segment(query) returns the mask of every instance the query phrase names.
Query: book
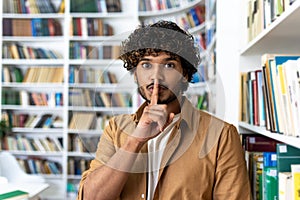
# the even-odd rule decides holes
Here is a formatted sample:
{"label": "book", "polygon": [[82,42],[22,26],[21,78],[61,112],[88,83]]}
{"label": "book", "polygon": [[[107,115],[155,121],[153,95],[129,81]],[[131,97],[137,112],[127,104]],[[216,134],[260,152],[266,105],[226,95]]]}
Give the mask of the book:
{"label": "book", "polygon": [[246,151],[250,151],[265,152],[276,152],[277,143],[279,143],[279,142],[275,140],[262,135],[257,135],[254,134],[250,135],[246,135],[243,142],[244,148]]}
{"label": "book", "polygon": [[292,176],[291,172],[279,172],[278,175],[278,199],[281,200],[288,200],[292,199]]}
{"label": "book", "polygon": [[291,117],[290,113],[291,113],[290,109],[291,107],[289,103],[288,102],[288,98],[286,84],[286,78],[284,72],[283,65],[279,65],[278,68],[278,77],[279,85],[278,83],[279,89],[279,97],[281,100],[281,105],[283,110],[282,115],[283,120],[285,125],[283,130],[285,135],[292,135],[291,122],[290,124],[291,120],[290,117]]}
{"label": "book", "polygon": [[263,199],[271,200],[272,199],[278,199],[278,178],[277,169],[276,164],[277,166],[277,161],[276,152],[263,152],[263,182]]}
{"label": "book", "polygon": [[252,84],[252,99],[248,100],[251,101],[248,103],[252,104],[253,110],[253,114],[252,119],[253,117],[253,124],[257,126],[259,125],[259,109],[258,100],[259,102],[258,95],[258,83],[256,71],[251,72],[254,76],[251,82]]}
{"label": "book", "polygon": [[262,199],[263,195],[263,186],[262,182],[263,178],[263,152],[252,152],[253,156],[252,167],[252,193],[253,191],[252,195],[254,199]]}
{"label": "book", "polygon": [[15,191],[11,191],[6,193],[0,194],[0,199],[3,200],[19,200],[24,199],[29,197],[29,193],[25,191],[19,190],[13,190]]}
{"label": "book", "polygon": [[248,74],[247,82],[248,90],[248,106],[249,124],[254,125],[254,111],[255,113],[254,104],[254,93],[255,95],[254,88],[256,87],[252,87],[256,84],[255,75],[254,71],[249,71]]}
{"label": "book", "polygon": [[249,120],[248,113],[248,109],[247,105],[248,101],[247,97],[248,95],[247,78],[247,72],[241,72],[240,75],[240,121],[247,122],[247,124]]}
{"label": "book", "polygon": [[300,105],[299,107],[300,99],[299,101],[300,96],[300,92],[298,88],[296,87],[299,87],[299,78],[300,68],[296,60],[288,60],[282,64],[282,72],[285,79],[284,85],[286,90],[286,94],[285,98],[286,104],[286,116],[288,125],[287,130],[288,128],[288,135],[291,135],[296,136],[300,134]]}
{"label": "book", "polygon": [[300,149],[286,144],[277,144],[277,167],[278,173],[281,172],[291,172],[291,165],[294,164],[300,164]]}
{"label": "book", "polygon": [[[279,78],[279,70],[278,70],[280,66],[281,65],[287,62],[292,62],[293,59],[295,63],[296,61],[300,56],[300,55],[290,54],[275,54],[274,57],[274,66],[271,66],[272,70],[274,70],[274,82],[273,82],[275,101],[275,106],[277,110],[277,115],[279,128],[279,132],[280,132],[284,133],[286,124],[283,118],[284,110],[283,112],[284,107],[280,93],[279,94],[280,91],[278,86],[280,82],[278,76]],[[291,90],[294,89],[294,91],[292,91],[295,96],[292,101],[292,109],[295,114],[293,117],[293,121],[298,122],[298,115],[300,115],[299,106],[296,104],[299,104],[299,100],[297,98],[297,90],[296,92],[294,88],[289,89]],[[291,70],[291,75],[287,77],[286,78],[287,81],[291,79],[296,79],[297,82],[296,74],[297,68],[298,67],[293,67],[289,68],[289,67],[284,69],[289,70]],[[300,126],[299,129],[297,123],[295,126],[295,133],[300,131]]]}
{"label": "book", "polygon": [[289,60],[297,60],[299,57],[299,55],[287,54],[271,54],[265,53],[267,54],[262,55],[261,59],[262,63],[262,67],[265,68],[264,73],[266,81],[265,88],[268,93],[265,95],[269,97],[269,110],[270,116],[269,114],[270,122],[270,131],[279,133],[283,133],[285,130],[285,126],[283,114],[284,114],[283,108],[282,104],[283,104],[279,94],[280,94],[280,89],[279,84],[280,82],[278,76],[278,69],[281,65]]}
{"label": "book", "polygon": [[291,167],[292,181],[293,195],[293,199],[296,200],[300,200],[300,164],[294,165],[296,164],[292,164]]}
{"label": "book", "polygon": [[263,89],[263,83],[262,70],[256,70],[255,72],[257,91],[257,122],[259,126],[265,126],[265,108],[264,104]]}

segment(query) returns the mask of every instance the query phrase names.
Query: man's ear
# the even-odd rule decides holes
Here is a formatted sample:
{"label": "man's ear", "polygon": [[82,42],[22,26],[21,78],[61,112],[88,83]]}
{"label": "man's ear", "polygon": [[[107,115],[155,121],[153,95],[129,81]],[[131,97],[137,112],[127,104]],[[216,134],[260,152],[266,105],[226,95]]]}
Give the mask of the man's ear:
{"label": "man's ear", "polygon": [[136,71],[133,72],[134,82],[137,83]]}
{"label": "man's ear", "polygon": [[188,82],[188,73],[184,73],[186,74],[183,74],[182,80],[184,83]]}

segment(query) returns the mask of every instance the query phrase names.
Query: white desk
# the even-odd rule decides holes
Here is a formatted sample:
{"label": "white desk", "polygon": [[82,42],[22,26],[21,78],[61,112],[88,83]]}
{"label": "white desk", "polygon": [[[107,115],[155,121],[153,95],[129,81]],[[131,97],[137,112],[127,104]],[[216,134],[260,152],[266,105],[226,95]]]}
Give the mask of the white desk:
{"label": "white desk", "polygon": [[6,193],[15,190],[21,190],[25,191],[29,193],[29,200],[34,200],[39,199],[39,194],[45,190],[49,187],[49,184],[45,183],[4,183],[0,184],[0,194]]}

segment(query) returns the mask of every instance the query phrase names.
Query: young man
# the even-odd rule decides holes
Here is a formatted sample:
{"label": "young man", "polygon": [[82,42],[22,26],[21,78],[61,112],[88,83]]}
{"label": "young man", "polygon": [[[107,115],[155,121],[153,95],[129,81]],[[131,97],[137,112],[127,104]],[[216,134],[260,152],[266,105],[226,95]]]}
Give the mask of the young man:
{"label": "young man", "polygon": [[95,159],[91,162],[90,169],[83,173],[77,199],[91,200],[110,199],[135,200],[139,199],[156,200],[160,199],[167,200],[175,199],[184,200],[250,200],[250,187],[244,158],[244,154],[236,128],[232,125],[220,120],[205,112],[195,109],[182,93],[186,90],[200,61],[199,50],[195,47],[193,37],[178,27],[175,23],[163,21],[154,24],[138,28],[122,44],[122,50],[120,58],[124,61],[124,67],[132,73],[137,84],[139,93],[145,100],[136,113],[131,115],[121,115],[113,117],[104,131],[99,142]]}

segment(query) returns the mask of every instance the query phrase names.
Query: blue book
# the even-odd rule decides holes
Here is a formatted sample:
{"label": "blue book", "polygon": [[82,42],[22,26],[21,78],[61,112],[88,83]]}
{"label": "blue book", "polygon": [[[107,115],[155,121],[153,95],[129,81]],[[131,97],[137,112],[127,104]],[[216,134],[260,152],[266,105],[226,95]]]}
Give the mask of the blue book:
{"label": "blue book", "polygon": [[278,199],[278,182],[277,163],[277,156],[276,152],[263,152],[263,181],[262,179],[263,185],[263,195],[264,199]]}
{"label": "blue book", "polygon": [[200,25],[200,21],[199,21],[198,17],[194,8],[191,8],[189,12],[191,15],[195,25],[196,26]]}

